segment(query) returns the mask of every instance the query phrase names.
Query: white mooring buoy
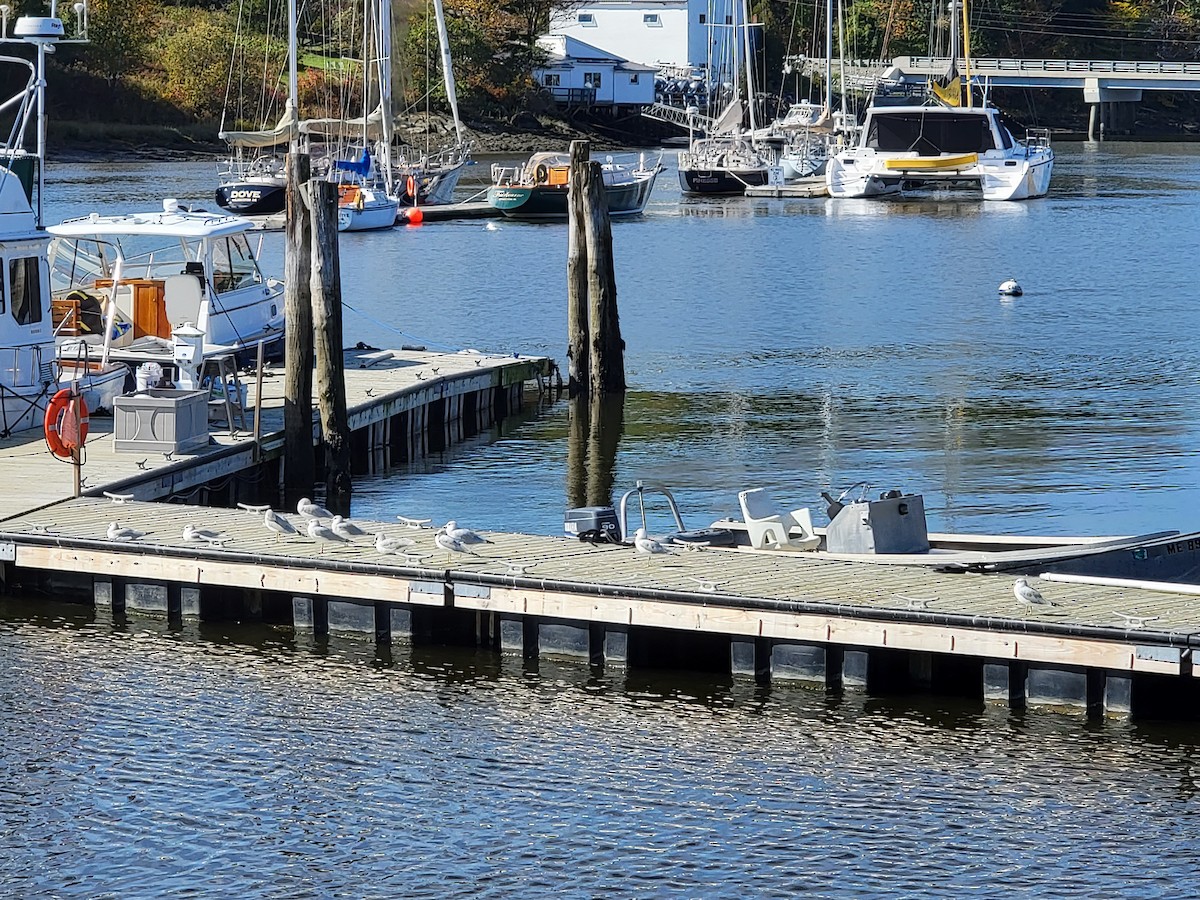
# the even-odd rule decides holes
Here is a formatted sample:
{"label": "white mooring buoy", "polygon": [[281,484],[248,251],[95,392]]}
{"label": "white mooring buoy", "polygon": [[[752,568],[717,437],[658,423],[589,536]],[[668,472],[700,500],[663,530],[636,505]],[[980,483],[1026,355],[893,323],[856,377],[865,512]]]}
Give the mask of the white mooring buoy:
{"label": "white mooring buoy", "polygon": [[1022,296],[1023,290],[1019,283],[1013,278],[1011,278],[1000,284],[998,291],[1001,296]]}

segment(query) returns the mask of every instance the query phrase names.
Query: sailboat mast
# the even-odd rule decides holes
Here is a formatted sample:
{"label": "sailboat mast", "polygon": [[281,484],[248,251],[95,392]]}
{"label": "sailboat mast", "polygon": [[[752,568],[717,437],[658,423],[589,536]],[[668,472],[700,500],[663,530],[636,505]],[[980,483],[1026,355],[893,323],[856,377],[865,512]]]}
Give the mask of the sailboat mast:
{"label": "sailboat mast", "polygon": [[967,5],[967,0],[961,0],[962,8],[962,32],[964,63],[964,73],[966,85],[966,107],[971,108],[972,104],[969,27],[969,21]]}
{"label": "sailboat mast", "polygon": [[826,7],[826,44],[825,77],[825,110],[832,115],[833,92],[832,83],[833,55],[833,0],[827,0]]}
{"label": "sailboat mast", "polygon": [[[290,114],[284,118],[293,124],[298,122],[298,109],[297,105],[298,87],[297,45],[298,41],[297,11],[296,0],[288,0],[288,95],[285,109]],[[297,129],[293,133],[290,143],[290,150],[294,153],[299,151],[299,134]]]}
{"label": "sailboat mast", "polygon": [[393,174],[391,162],[391,149],[393,132],[391,77],[392,61],[392,39],[391,4],[390,0],[379,0],[378,21],[378,74],[380,89],[380,108],[382,116],[381,128],[382,130],[381,165],[384,175],[384,182],[387,193],[391,194],[393,186]]}
{"label": "sailboat mast", "polygon": [[442,62],[443,78],[459,144],[464,143],[464,136],[463,127],[459,116],[451,54],[442,0],[433,0]]}
{"label": "sailboat mast", "polygon": [[745,57],[745,68],[750,127],[752,132],[757,130],[755,91],[753,76],[753,61],[749,31],[749,17],[748,0],[742,0],[742,17],[743,41]]}

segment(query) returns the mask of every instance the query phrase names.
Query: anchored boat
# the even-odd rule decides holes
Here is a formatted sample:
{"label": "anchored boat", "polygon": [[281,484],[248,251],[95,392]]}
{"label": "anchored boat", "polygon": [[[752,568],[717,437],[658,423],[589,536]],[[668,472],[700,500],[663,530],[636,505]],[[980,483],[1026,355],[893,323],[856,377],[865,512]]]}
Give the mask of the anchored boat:
{"label": "anchored boat", "polygon": [[[493,184],[487,191],[487,202],[509,218],[526,219],[567,219],[570,158],[568,154],[556,152],[541,152],[533,155],[525,164],[517,166],[492,165]],[[610,216],[636,215],[644,211],[658,175],[662,171],[661,154],[649,162],[643,153],[633,162],[618,162],[609,157],[601,163],[601,172]]]}

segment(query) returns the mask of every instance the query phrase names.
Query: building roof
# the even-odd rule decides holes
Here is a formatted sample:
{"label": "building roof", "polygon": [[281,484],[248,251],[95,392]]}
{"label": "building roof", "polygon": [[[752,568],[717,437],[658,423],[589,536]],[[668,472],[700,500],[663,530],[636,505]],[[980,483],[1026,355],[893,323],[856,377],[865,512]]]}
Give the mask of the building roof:
{"label": "building roof", "polygon": [[610,64],[623,71],[650,72],[658,72],[657,67],[633,62],[579,40],[569,35],[558,33],[550,33],[539,38],[537,43],[550,53],[545,68],[565,68],[577,63],[591,63]]}

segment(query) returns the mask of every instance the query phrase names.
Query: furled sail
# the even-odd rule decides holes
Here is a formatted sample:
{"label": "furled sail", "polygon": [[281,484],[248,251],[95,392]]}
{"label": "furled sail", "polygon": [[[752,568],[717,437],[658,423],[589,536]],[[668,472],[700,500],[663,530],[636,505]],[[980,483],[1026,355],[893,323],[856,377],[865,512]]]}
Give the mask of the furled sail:
{"label": "furled sail", "polygon": [[280,120],[273,129],[254,131],[221,131],[218,136],[233,147],[244,148],[266,148],[288,143],[296,138],[300,132],[295,110],[289,106]]}
{"label": "furled sail", "polygon": [[380,107],[376,107],[365,119],[361,117],[351,118],[324,118],[303,120],[299,125],[299,130],[302,134],[327,138],[355,140],[362,139],[364,135],[369,139],[376,140],[384,136],[384,117]]}

